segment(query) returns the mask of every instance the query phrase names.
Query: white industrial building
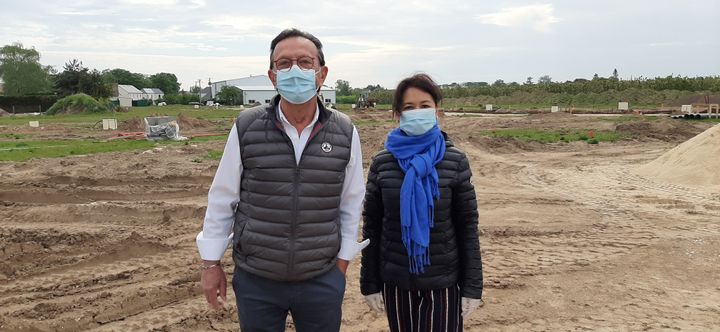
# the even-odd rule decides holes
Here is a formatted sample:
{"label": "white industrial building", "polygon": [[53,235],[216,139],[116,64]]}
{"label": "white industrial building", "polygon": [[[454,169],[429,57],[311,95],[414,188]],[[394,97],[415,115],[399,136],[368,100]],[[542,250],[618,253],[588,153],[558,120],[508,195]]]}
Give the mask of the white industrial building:
{"label": "white industrial building", "polygon": [[133,107],[133,101],[148,100],[156,101],[160,99],[164,98],[164,92],[157,88],[143,88],[142,90],[138,89],[132,85],[124,85],[118,84],[116,89],[113,90],[113,96],[109,99],[118,101],[121,107]]}
{"label": "white industrial building", "polygon": [[143,92],[131,85],[123,85],[117,84],[117,94],[112,99],[116,98],[119,102],[119,106],[124,107],[131,107],[134,100],[139,100],[143,99]]}
{"label": "white industrial building", "polygon": [[[241,78],[214,82],[210,82],[211,93],[213,100],[224,86],[234,86],[238,88],[242,91],[242,100],[243,104],[265,103],[269,103],[273,97],[277,95],[277,92],[271,81],[267,75],[256,75]],[[336,92],[333,87],[323,86],[320,91],[320,95],[325,103],[336,104]]]}
{"label": "white industrial building", "polygon": [[142,91],[144,95],[144,99],[153,100],[151,101],[156,101],[160,99],[163,99],[164,95],[164,92],[158,88],[143,88]]}

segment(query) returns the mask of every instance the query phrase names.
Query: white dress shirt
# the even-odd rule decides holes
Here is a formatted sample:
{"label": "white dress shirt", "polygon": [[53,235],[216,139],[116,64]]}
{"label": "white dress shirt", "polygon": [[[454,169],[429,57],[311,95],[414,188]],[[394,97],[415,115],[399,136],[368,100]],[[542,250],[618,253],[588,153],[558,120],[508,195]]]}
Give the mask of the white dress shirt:
{"label": "white dress shirt", "polygon": [[[196,236],[196,241],[201,258],[205,260],[220,260],[224,254],[233,236],[232,229],[235,208],[239,201],[241,177],[243,169],[239,146],[237,128],[233,125],[214,179],[208,194],[208,204],[202,231]],[[349,163],[346,167],[339,208],[341,228],[341,243],[337,258],[350,261],[368,244],[367,240],[362,243],[357,242],[358,230],[365,190],[365,186],[362,165],[361,147],[358,132],[353,125],[352,143]],[[277,113],[286,133],[292,141],[296,158],[298,163],[319,115],[319,111],[317,107],[312,122],[298,134],[296,128],[290,124],[278,104]]]}

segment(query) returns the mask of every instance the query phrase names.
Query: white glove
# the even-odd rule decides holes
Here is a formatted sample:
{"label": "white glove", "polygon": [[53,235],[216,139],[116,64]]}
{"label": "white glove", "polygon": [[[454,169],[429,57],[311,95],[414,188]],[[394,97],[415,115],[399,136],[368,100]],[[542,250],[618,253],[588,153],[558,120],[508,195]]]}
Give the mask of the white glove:
{"label": "white glove", "polygon": [[461,315],[466,318],[476,309],[484,304],[482,300],[480,299],[476,299],[464,297],[462,297],[461,302]]}
{"label": "white glove", "polygon": [[369,307],[373,310],[380,313],[384,312],[384,301],[381,293],[380,292],[368,295],[365,296],[365,299]]}

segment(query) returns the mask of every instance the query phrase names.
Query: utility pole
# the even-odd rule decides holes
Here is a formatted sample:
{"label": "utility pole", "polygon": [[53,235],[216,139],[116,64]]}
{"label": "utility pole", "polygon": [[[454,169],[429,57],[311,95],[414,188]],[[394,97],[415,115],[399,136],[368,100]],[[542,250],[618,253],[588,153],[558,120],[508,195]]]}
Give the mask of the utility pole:
{"label": "utility pole", "polygon": [[202,92],[201,79],[199,79],[197,80],[198,94],[198,101],[201,102],[202,96]]}

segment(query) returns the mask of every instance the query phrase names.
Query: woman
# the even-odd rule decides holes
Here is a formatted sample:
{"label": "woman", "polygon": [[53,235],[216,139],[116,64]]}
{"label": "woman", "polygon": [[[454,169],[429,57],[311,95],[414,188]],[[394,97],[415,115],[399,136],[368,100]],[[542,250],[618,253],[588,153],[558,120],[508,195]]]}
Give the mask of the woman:
{"label": "woman", "polygon": [[363,235],[371,244],[362,251],[361,290],[372,310],[382,312],[384,305],[391,331],[462,331],[463,318],[482,304],[482,266],[479,247],[477,203],[468,160],[464,153],[454,146],[437,124],[437,107],[441,100],[441,91],[428,75],[418,74],[401,81],[396,89],[393,104],[393,112],[400,117],[400,126],[389,133],[383,150],[374,157],[369,171],[365,201]]}

